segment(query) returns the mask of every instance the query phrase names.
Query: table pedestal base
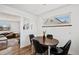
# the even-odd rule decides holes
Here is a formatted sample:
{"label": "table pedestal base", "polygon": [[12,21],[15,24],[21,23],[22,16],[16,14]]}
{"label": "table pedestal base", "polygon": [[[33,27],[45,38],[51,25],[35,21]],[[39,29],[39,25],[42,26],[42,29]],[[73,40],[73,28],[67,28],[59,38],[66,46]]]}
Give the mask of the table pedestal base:
{"label": "table pedestal base", "polygon": [[48,55],[50,55],[50,46],[48,46]]}

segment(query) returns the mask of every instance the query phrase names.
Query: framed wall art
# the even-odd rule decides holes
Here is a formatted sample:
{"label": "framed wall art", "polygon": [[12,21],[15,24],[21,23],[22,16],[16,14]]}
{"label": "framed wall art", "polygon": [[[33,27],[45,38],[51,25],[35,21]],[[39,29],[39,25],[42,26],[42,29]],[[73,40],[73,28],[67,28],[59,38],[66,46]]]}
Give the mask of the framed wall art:
{"label": "framed wall art", "polygon": [[67,13],[65,14],[64,14],[60,15],[62,14],[54,16],[45,20],[42,27],[59,27],[68,26],[72,26],[71,23],[71,13]]}

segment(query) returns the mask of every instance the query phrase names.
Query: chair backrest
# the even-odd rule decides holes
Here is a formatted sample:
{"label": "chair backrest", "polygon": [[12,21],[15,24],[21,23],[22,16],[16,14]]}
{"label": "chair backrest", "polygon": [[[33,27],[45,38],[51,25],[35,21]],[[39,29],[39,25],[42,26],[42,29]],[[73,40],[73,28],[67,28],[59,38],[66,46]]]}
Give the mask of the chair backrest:
{"label": "chair backrest", "polygon": [[64,54],[68,54],[69,49],[71,44],[71,40],[69,40],[65,45],[63,48],[64,52]]}
{"label": "chair backrest", "polygon": [[51,34],[47,34],[47,38],[52,39],[53,39],[53,35]]}
{"label": "chair backrest", "polygon": [[36,37],[33,35],[35,34],[30,34],[29,37],[31,45],[32,43],[32,38]]}
{"label": "chair backrest", "polygon": [[43,49],[41,45],[37,40],[33,39],[33,43],[35,50],[36,53],[43,53]]}

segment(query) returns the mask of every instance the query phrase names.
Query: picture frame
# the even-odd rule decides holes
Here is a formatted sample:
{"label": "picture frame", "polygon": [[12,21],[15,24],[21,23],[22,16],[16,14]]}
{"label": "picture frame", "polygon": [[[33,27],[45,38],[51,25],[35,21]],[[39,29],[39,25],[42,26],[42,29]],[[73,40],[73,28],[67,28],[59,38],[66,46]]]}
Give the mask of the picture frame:
{"label": "picture frame", "polygon": [[58,15],[48,18],[43,22],[43,26],[41,27],[63,27],[68,26],[72,26],[71,23],[71,12],[69,12],[67,13]]}

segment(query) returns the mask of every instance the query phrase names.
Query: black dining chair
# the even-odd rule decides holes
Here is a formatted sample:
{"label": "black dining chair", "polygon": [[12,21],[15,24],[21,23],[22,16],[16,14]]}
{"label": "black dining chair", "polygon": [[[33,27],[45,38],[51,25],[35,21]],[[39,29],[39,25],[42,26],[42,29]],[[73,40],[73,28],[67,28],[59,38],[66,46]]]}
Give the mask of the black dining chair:
{"label": "black dining chair", "polygon": [[29,37],[31,45],[32,45],[32,39],[35,37],[34,34],[30,34]]}
{"label": "black dining chair", "polygon": [[46,52],[48,48],[40,44],[37,40],[33,39],[33,43],[35,50],[35,54],[42,54],[40,55],[45,54],[45,52]]}
{"label": "black dining chair", "polygon": [[47,38],[49,39],[53,39],[53,35],[51,34],[47,34]]}
{"label": "black dining chair", "polygon": [[68,52],[71,44],[71,40],[70,40],[62,47],[51,48],[51,54],[58,55],[68,55]]}

